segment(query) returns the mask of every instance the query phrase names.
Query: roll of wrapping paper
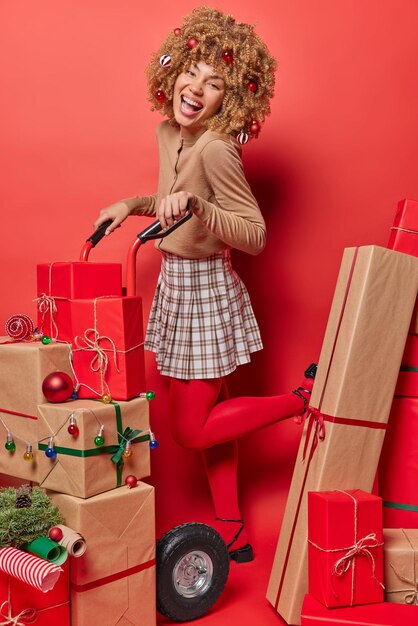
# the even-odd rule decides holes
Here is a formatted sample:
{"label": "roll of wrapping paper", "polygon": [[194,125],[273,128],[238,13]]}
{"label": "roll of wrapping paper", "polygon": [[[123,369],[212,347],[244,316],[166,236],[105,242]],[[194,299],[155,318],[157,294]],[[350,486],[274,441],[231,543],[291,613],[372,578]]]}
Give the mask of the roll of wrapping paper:
{"label": "roll of wrapping paper", "polygon": [[60,565],[64,563],[68,557],[68,552],[63,546],[52,540],[49,537],[41,536],[31,542],[24,545],[24,550],[30,552],[55,565]]}
{"label": "roll of wrapping paper", "polygon": [[0,548],[0,571],[26,583],[36,589],[45,593],[53,589],[63,569],[56,564],[52,564],[34,555],[13,547]]}
{"label": "roll of wrapping paper", "polygon": [[64,525],[56,525],[56,528],[62,529],[63,537],[59,540],[59,544],[67,550],[70,555],[76,558],[81,557],[85,552],[87,548],[86,542],[83,536],[78,533],[74,530]]}

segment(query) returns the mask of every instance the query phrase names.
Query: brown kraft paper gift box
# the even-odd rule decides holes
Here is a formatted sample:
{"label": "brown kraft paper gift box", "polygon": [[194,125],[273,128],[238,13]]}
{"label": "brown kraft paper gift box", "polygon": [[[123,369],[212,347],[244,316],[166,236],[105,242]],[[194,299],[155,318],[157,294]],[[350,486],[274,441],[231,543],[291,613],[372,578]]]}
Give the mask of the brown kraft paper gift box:
{"label": "brown kraft paper gift box", "polygon": [[323,344],[311,401],[313,409],[304,426],[266,597],[288,623],[299,624],[303,598],[308,589],[307,547],[307,491],[349,490],[358,489],[371,492],[376,471],[418,286],[418,258],[375,246],[345,249]]}
{"label": "brown kraft paper gift box", "polygon": [[47,493],[64,517],[65,524],[80,533],[86,539],[87,549],[83,557],[72,559],[70,578],[71,600],[71,626],[154,626],[156,621],[155,606],[155,535],[154,490],[152,486],[140,482],[135,488],[129,489],[125,486],[87,499],[51,492]]}
{"label": "brown kraft paper gift box", "polygon": [[[384,545],[385,601],[400,604],[418,604],[418,529],[384,529],[383,533]],[[417,621],[418,619],[418,607],[417,609]]]}
{"label": "brown kraft paper gift box", "polygon": [[[122,485],[127,475],[133,474],[139,479],[150,475],[149,421],[149,401],[144,398],[137,398],[129,401],[123,401],[107,404],[92,400],[78,400],[73,402],[58,404],[43,404],[38,407],[39,421],[39,439],[44,440],[39,444],[42,451],[48,444],[48,437],[57,432],[53,440],[56,453],[55,459],[47,458],[43,452],[38,452],[38,482],[42,487],[82,498],[87,498]],[[141,431],[131,444],[132,455],[124,461],[119,470],[111,458],[118,448],[118,433],[123,433],[127,427]],[[100,429],[100,423],[104,426],[103,434],[105,441],[101,448],[95,447],[94,440]],[[79,433],[77,437],[73,437],[68,431],[71,414],[75,418]]]}
{"label": "brown kraft paper gift box", "polygon": [[[2,436],[0,440],[6,441],[7,432],[6,427],[12,434],[17,448],[13,453],[9,452],[1,445],[0,452],[0,473],[32,481],[37,481],[37,452],[38,430],[37,405],[47,402],[42,391],[42,383],[46,376],[55,371],[64,371],[72,377],[69,354],[70,349],[67,344],[59,343],[53,343],[45,345],[38,341],[34,342],[14,342],[8,337],[1,337],[0,342],[0,411]],[[27,461],[23,459],[26,447],[26,442],[31,442],[33,449],[33,461]]]}

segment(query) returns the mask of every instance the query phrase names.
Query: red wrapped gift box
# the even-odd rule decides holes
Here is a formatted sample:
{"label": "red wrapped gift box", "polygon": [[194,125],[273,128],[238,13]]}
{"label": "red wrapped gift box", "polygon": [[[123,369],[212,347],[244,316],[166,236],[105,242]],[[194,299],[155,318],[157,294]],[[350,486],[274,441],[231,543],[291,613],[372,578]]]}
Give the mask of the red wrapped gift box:
{"label": "red wrapped gift box", "polygon": [[409,333],[407,339],[403,356],[402,361],[402,365],[411,366],[418,366],[418,336],[415,334]]}
{"label": "red wrapped gift box", "polygon": [[350,606],[359,604],[383,602],[383,553],[382,530],[382,502],[380,498],[360,490],[338,491],[308,492],[308,543],[309,593],[327,607]]}
{"label": "red wrapped gift box", "polygon": [[397,208],[387,247],[410,255],[418,256],[418,202],[410,199],[404,199],[399,202]]}
{"label": "red wrapped gift box", "polygon": [[122,273],[121,264],[117,263],[64,262],[38,264],[37,269],[37,289],[38,297],[42,294],[59,298],[76,299],[94,298],[107,295],[122,296]]}
{"label": "red wrapped gift box", "polygon": [[[417,389],[418,377],[418,372],[400,372],[408,382],[402,385],[404,391],[414,392],[416,397],[395,397],[392,406],[390,418],[379,466],[379,493],[383,499],[383,526],[389,528],[418,528],[418,495],[417,491],[418,477],[418,393]],[[397,389],[402,389],[399,381]]]}
{"label": "red wrapped gift box", "polygon": [[27,584],[0,572],[0,624],[22,624],[31,623],[28,618],[30,609],[34,609],[36,617],[36,626],[50,626],[54,624],[58,626],[70,626],[69,587],[69,566],[68,561],[63,566],[63,571],[53,590],[46,593],[35,589]]}
{"label": "red wrapped gift box", "polygon": [[113,399],[127,400],[136,396],[145,391],[145,374],[143,338],[142,302],[140,297],[133,296],[119,298],[107,297],[91,300],[74,300],[70,302],[70,321],[73,340],[73,367],[80,386],[78,393],[80,398],[94,398],[109,393]]}
{"label": "red wrapped gift box", "polygon": [[308,593],[305,597],[302,609],[301,622],[301,626],[396,626],[417,626],[418,622],[418,606],[411,605],[397,604],[386,602],[378,604],[372,604],[360,606],[328,609],[310,595]]}

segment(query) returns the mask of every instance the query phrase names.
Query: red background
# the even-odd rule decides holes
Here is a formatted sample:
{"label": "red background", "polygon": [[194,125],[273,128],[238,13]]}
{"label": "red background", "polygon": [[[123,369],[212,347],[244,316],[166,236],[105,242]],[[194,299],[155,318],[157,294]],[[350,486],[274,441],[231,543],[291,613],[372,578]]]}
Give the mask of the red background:
{"label": "red background", "polygon": [[[386,245],[397,201],[402,197],[418,198],[417,154],[418,146],[418,84],[416,78],[418,4],[412,0],[260,0],[256,3],[233,0],[211,3],[242,21],[254,22],[279,62],[276,96],[260,137],[243,148],[247,176],[267,220],[268,248],[256,259],[235,254],[236,265],[250,292],[266,348],[233,376],[233,394],[265,395],[281,393],[297,385],[305,366],[318,357],[343,247],[366,244]],[[0,324],[19,311],[34,315],[35,264],[76,258],[100,208],[122,197],[154,192],[159,168],[154,131],[160,115],[150,112],[145,93],[144,66],[167,32],[176,27],[195,3],[185,0],[142,3],[132,0],[15,0],[0,3],[0,174],[2,217]],[[264,597],[300,432],[291,421],[254,434],[241,441],[240,491],[243,511],[257,554],[255,563],[235,568],[217,611],[201,620],[208,625],[233,620],[241,609],[240,625],[259,624],[281,623]],[[176,446],[167,432],[167,382],[156,373],[152,355],[147,355],[148,387],[158,393],[152,405],[152,423],[161,445],[153,457],[152,482],[157,488],[158,532],[187,520],[211,521],[210,497],[199,457]],[[128,245],[149,220],[132,218],[94,252],[94,259],[124,261]],[[147,315],[159,267],[159,254],[149,245],[140,252],[138,284]]]}

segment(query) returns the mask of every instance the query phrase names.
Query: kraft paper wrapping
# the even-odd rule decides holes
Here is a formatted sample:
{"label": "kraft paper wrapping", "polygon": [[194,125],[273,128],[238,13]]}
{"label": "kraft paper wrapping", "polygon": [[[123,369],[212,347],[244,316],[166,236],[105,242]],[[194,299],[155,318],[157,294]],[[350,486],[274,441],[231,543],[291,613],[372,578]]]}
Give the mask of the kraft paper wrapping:
{"label": "kraft paper wrapping", "polygon": [[[384,539],[385,595],[385,601],[394,603],[418,605],[418,529],[384,529],[383,535]],[[418,607],[417,609],[417,624],[418,622]]]}
{"label": "kraft paper wrapping", "polygon": [[48,492],[49,497],[60,510],[69,526],[77,530],[86,540],[88,548],[82,558],[72,560],[71,577],[71,606],[73,623],[82,626],[97,624],[105,626],[155,626],[155,545],[154,488],[144,483],[138,483],[137,487],[130,489],[123,487],[92,497],[86,500],[63,494]]}
{"label": "kraft paper wrapping", "polygon": [[332,419],[324,422],[325,436],[323,440],[315,440],[316,426],[309,428],[310,419],[304,427],[266,597],[288,623],[299,624],[303,598],[308,589],[307,548],[307,491],[317,491],[361,489],[368,492],[372,489],[409,325],[418,287],[418,259],[373,245],[345,251],[324,339],[311,401],[311,405]]}
{"label": "kraft paper wrapping", "polygon": [[72,529],[64,525],[59,524],[55,527],[60,529],[63,534],[62,539],[58,543],[62,546],[67,550],[69,555],[75,558],[79,558],[86,552],[87,546],[85,539],[79,533]]}
{"label": "kraft paper wrapping", "polygon": [[[78,400],[70,403],[56,404],[43,404],[38,407],[39,419],[38,431],[42,438],[49,436],[65,424],[54,438],[54,443],[57,454],[55,460],[48,459],[44,453],[38,453],[38,482],[42,487],[82,498],[88,498],[97,494],[117,487],[117,472],[115,464],[111,460],[112,453],[105,451],[107,447],[118,443],[117,424],[114,404],[105,404],[99,401],[89,400]],[[149,435],[149,401],[144,398],[137,398],[132,400],[116,402],[120,407],[123,430],[127,427],[141,430],[139,437]],[[145,440],[131,445],[132,456],[124,461],[122,473],[122,485],[127,474],[135,474],[139,479],[150,475],[150,454],[149,441]],[[105,442],[103,448],[103,453],[93,456],[71,456],[71,451],[98,451],[94,444],[94,439],[100,430],[99,422],[104,425]],[[69,416],[73,412],[80,432],[76,438],[68,433]]]}
{"label": "kraft paper wrapping", "polygon": [[[16,450],[13,454],[0,447],[0,472],[15,477],[37,482],[37,460],[38,456],[36,443],[38,439],[37,405],[47,401],[42,392],[42,383],[46,376],[55,371],[64,371],[72,377],[69,356],[69,346],[65,344],[55,343],[44,345],[40,342],[19,342],[9,343],[10,337],[2,337],[0,341],[0,416],[12,433],[16,444]],[[33,461],[26,461],[22,458],[26,448],[25,444],[19,437],[27,441],[33,442]],[[6,441],[6,433],[3,424],[0,424],[1,440]]]}

